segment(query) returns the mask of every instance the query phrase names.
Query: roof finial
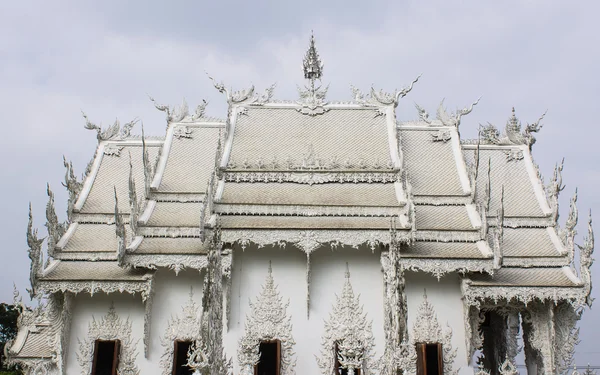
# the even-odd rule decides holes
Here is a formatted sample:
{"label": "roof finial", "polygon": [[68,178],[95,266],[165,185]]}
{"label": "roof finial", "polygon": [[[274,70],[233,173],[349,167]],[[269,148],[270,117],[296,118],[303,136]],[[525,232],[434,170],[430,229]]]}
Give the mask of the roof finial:
{"label": "roof finial", "polygon": [[303,65],[304,75],[305,79],[311,80],[311,85],[314,85],[314,80],[321,80],[322,75],[323,71],[323,65],[321,61],[317,50],[315,44],[314,34],[311,30],[311,35],[309,47],[307,51],[303,60]]}
{"label": "roof finial", "polygon": [[345,278],[349,280],[350,278],[350,274],[348,262],[346,262],[346,265]]}

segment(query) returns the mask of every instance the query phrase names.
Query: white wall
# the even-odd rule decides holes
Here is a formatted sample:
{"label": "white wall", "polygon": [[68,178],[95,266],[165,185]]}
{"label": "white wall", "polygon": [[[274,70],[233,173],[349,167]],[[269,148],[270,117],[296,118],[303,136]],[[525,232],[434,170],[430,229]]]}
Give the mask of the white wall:
{"label": "white wall", "polygon": [[98,322],[108,312],[111,302],[114,302],[116,312],[123,320],[128,318],[132,324],[132,330],[133,342],[137,342],[137,365],[142,375],[156,375],[161,374],[160,359],[164,349],[161,345],[160,339],[164,334],[168,321],[172,315],[181,315],[182,306],[188,302],[191,285],[194,291],[194,300],[201,307],[202,293],[202,275],[197,271],[192,270],[180,272],[179,276],[175,276],[174,272],[169,270],[159,270],[156,275],[154,287],[155,293],[152,314],[150,351],[148,360],[144,356],[143,334],[144,330],[144,306],[140,296],[135,296],[125,293],[117,293],[108,295],[101,293],[95,294],[92,298],[88,295],[78,295],[74,300],[74,304],[70,344],[67,362],[67,374],[80,374],[81,370],[76,355],[79,349],[78,339],[83,341],[87,335],[88,326],[94,316]]}
{"label": "white wall", "polygon": [[384,346],[383,319],[383,284],[378,252],[373,253],[367,249],[340,248],[334,251],[324,248],[315,251],[311,257],[312,272],[311,283],[311,301],[310,318],[307,319],[305,274],[306,270],[306,255],[291,245],[283,249],[268,247],[259,249],[247,248],[244,252],[235,249],[232,285],[231,315],[229,331],[225,338],[225,345],[228,355],[234,359],[236,374],[238,370],[237,364],[237,342],[244,332],[245,316],[250,311],[248,301],[255,298],[261,292],[267,272],[269,260],[272,262],[274,280],[284,301],[290,300],[288,313],[292,318],[297,363],[296,374],[320,374],[315,358],[321,349],[321,335],[323,331],[324,320],[328,318],[335,299],[335,294],[340,294],[345,280],[346,261],[349,263],[351,279],[355,294],[361,294],[361,301],[369,319],[373,321],[373,330],[376,340],[376,358],[382,354]]}
{"label": "white wall", "polygon": [[[235,249],[234,257],[229,328],[224,335],[224,344],[227,356],[232,358],[237,374],[237,343],[243,334],[246,315],[249,311],[249,299],[255,300],[262,289],[267,273],[268,263],[272,262],[274,280],[284,301],[289,300],[288,314],[292,317],[293,333],[296,344],[297,374],[320,374],[315,358],[320,353],[324,319],[328,319],[336,294],[340,294],[344,281],[345,266],[348,261],[354,293],[359,295],[368,319],[374,321],[372,326],[375,339],[375,359],[383,355],[384,343],[383,318],[383,283],[378,250],[374,254],[368,249],[339,248],[333,251],[323,248],[312,254],[311,303],[310,318],[307,318],[305,273],[306,259],[304,253],[293,247],[289,246],[285,249],[268,247],[260,249],[249,247],[245,252]],[[107,313],[110,303],[114,301],[116,312],[124,319],[129,317],[132,324],[133,339],[137,342],[137,365],[143,375],[161,374],[159,362],[164,349],[160,340],[171,316],[181,315],[182,306],[187,302],[190,286],[194,287],[194,300],[201,307],[203,275],[196,271],[185,271],[176,276],[171,270],[159,270],[154,281],[155,293],[152,316],[150,356],[147,360],[144,356],[143,337],[144,307],[139,296],[132,296],[126,293],[107,295],[99,293],[93,296],[80,295],[75,298],[67,370],[67,374],[80,374],[81,370],[77,361],[78,339],[83,340],[87,335],[88,325],[93,316],[98,320]],[[472,374],[466,358],[465,333],[459,278],[456,274],[446,276],[438,282],[434,277],[420,273],[407,272],[406,289],[409,313],[408,322],[411,330],[426,287],[429,301],[433,304],[442,325],[449,323],[453,331],[452,345],[458,350],[455,367],[460,369],[461,375]]]}

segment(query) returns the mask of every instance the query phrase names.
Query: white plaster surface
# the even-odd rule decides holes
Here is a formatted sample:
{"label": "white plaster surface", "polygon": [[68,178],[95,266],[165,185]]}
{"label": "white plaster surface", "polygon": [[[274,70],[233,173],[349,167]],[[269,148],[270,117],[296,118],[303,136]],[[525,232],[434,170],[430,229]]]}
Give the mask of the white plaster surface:
{"label": "white plaster surface", "polygon": [[[378,251],[372,252],[368,249],[339,248],[335,250],[323,247],[312,254],[311,298],[310,319],[306,313],[306,255],[291,245],[285,248],[269,247],[258,249],[250,245],[244,252],[235,248],[232,272],[231,311],[228,331],[224,329],[224,344],[227,356],[232,358],[234,363],[234,373],[238,373],[237,358],[237,346],[239,338],[243,335],[246,316],[249,312],[249,300],[254,300],[261,291],[267,274],[268,264],[272,262],[273,276],[284,302],[289,300],[288,313],[292,318],[298,374],[320,374],[315,358],[320,352],[324,320],[328,318],[336,295],[341,293],[347,261],[351,275],[351,281],[355,294],[360,294],[360,299],[369,320],[373,322],[372,328],[375,339],[375,360],[382,355],[384,347],[383,314],[383,283]],[[177,276],[170,270],[159,270],[156,274],[149,358],[145,359],[143,343],[144,307],[140,297],[127,294],[97,295],[79,295],[74,300],[73,316],[69,354],[67,361],[67,374],[80,374],[81,370],[77,361],[78,340],[83,340],[87,334],[88,325],[93,315],[97,320],[107,313],[112,300],[118,315],[132,322],[133,341],[137,343],[137,364],[141,374],[147,375],[160,374],[160,359],[163,352],[161,340],[170,317],[181,313],[181,309],[188,299],[190,287],[194,288],[194,299],[201,307],[203,274],[192,270],[183,271]],[[442,325],[449,323],[453,331],[452,345],[459,350],[454,366],[464,375],[473,373],[466,358],[464,323],[458,275],[447,275],[439,281],[428,275],[409,272],[406,277],[406,289],[409,313],[409,331],[412,327],[425,289]]]}

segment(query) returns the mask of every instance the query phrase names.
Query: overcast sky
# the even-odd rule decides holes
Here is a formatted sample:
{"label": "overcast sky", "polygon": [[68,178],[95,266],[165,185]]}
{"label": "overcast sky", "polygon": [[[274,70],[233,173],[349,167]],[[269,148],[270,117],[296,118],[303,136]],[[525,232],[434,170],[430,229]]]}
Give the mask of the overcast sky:
{"label": "overcast sky", "polygon": [[[0,150],[2,207],[0,221],[4,241],[0,253],[0,301],[11,301],[13,280],[23,293],[28,284],[29,265],[25,239],[28,201],[33,203],[35,224],[45,236],[46,181],[57,195],[57,209],[64,220],[67,194],[60,184],[64,174],[62,155],[72,160],[79,175],[93,155],[96,144],[95,133],[84,129],[80,110],[84,110],[93,121],[109,125],[117,117],[124,122],[140,116],[149,135],[164,135],[164,114],[155,110],[146,95],[150,94],[162,103],[179,104],[184,96],[192,108],[203,99],[209,100],[208,114],[222,118],[226,116],[225,98],[212,87],[204,71],[238,90],[254,83],[260,90],[277,81],[276,98],[297,99],[296,84],[303,84],[301,62],[312,29],[325,66],[323,81],[330,84],[329,100],[350,100],[350,83],[366,91],[371,84],[389,91],[406,85],[422,72],[422,78],[397,109],[399,120],[416,118],[414,101],[433,113],[442,98],[450,109],[461,108],[482,96],[480,104],[461,122],[462,137],[475,137],[478,125],[489,122],[503,127],[514,105],[521,121],[533,123],[544,111],[549,110],[533,154],[544,175],[550,177],[554,163],[565,157],[564,180],[567,186],[561,199],[561,223],[568,213],[568,197],[579,187],[580,234],[586,234],[585,219],[590,208],[600,215],[598,188],[600,181],[600,133],[598,121],[600,50],[599,1],[429,1],[347,1],[212,1],[137,1],[108,0],[92,2],[80,1],[1,1],[0,10],[0,106],[4,138]],[[600,335],[600,309],[584,313],[577,361],[580,366],[589,362],[600,365],[597,339]],[[596,281],[600,266],[595,265]]]}

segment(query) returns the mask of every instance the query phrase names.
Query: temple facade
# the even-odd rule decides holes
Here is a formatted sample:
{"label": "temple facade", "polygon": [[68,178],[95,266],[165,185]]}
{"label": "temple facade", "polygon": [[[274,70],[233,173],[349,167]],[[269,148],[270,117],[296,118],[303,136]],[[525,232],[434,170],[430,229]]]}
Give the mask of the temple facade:
{"label": "temple facade", "polygon": [[420,78],[400,91],[386,92],[372,88],[367,95],[354,87],[349,101],[329,101],[321,84],[323,67],[312,37],[303,62],[305,83],[295,101],[275,100],[275,84],[260,93],[253,87],[237,92],[210,78],[229,106],[224,120],[206,117],[204,101],[191,113],[186,103],[173,108],[151,100],[166,115],[167,133],[160,137],[131,134],[136,121],[101,128],[85,116],[85,128],[96,132],[99,146],[80,180],[67,160],[64,184],[69,193],[67,221],[58,221],[52,190],[48,187],[45,240],[40,239],[30,214],[27,237],[31,262],[29,294],[41,302],[29,308],[15,295],[21,310],[18,336],[3,349],[9,362],[25,368],[27,374],[138,375],[220,374],[261,375],[323,374],[368,375],[514,374],[515,359],[523,350],[528,374],[564,374],[571,365],[583,309],[591,306],[591,266],[594,243],[590,216],[584,243],[578,245],[579,267],[575,267],[577,211],[575,190],[565,222],[559,223],[558,197],[562,190],[562,164],[557,164],[552,179],[545,184],[531,153],[542,118],[523,127],[513,109],[504,128],[482,127],[478,140],[461,139],[458,127],[478,102],[452,112],[440,104],[435,117],[417,105],[415,114],[396,109]]}

